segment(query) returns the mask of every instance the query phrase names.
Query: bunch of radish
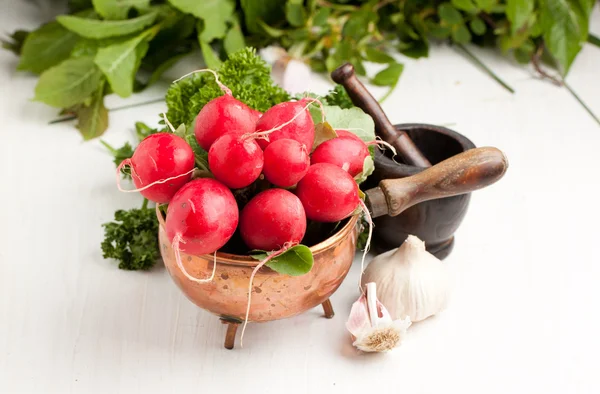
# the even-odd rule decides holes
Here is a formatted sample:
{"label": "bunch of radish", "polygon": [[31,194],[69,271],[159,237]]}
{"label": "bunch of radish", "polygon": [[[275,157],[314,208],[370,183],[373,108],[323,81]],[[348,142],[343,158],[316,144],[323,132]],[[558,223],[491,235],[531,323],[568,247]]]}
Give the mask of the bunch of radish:
{"label": "bunch of radish", "polygon": [[[326,141],[315,147],[315,124],[308,107],[318,100],[308,98],[276,104],[262,115],[236,99],[226,87],[220,85],[225,94],[208,102],[197,115],[194,127],[195,138],[200,146],[208,152],[208,162],[211,178],[193,178],[194,154],[190,146],[180,137],[170,132],[163,132],[152,135],[142,141],[131,159],[125,160],[119,167],[129,166],[136,189],[146,198],[160,204],[168,204],[165,229],[175,251],[179,268],[192,280],[202,282],[208,280],[195,278],[187,274],[181,262],[180,252],[199,255],[218,252],[231,238],[237,229],[248,249],[266,251],[273,257],[302,242],[307,228],[307,219],[319,222],[336,222],[351,216],[361,205],[359,189],[354,177],[362,172],[364,160],[369,154],[368,145],[350,131],[338,130],[337,137]],[[268,188],[253,196],[247,204],[239,206],[232,191],[250,186],[260,178],[260,182],[268,181]],[[250,280],[263,264],[264,260],[256,268]]]}

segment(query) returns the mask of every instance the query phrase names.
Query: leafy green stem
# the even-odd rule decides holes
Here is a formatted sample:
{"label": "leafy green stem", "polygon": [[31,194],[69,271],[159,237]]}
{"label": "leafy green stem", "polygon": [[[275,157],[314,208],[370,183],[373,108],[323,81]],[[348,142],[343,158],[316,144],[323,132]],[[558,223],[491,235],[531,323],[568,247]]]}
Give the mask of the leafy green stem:
{"label": "leafy green stem", "polygon": [[[157,98],[142,102],[131,104],[121,106],[110,109],[107,110],[110,112],[115,112],[121,110],[142,106],[146,105],[165,101],[165,98]],[[61,123],[77,119],[77,115],[71,115],[61,118],[55,119],[49,122],[49,124],[54,124]]]}
{"label": "leafy green stem", "polygon": [[146,198],[145,197],[142,205],[142,209],[144,210],[149,208],[148,207],[149,200]]}
{"label": "leafy green stem", "polygon": [[600,120],[585,103],[576,93],[566,82],[567,81],[563,81],[563,84],[565,87],[571,94],[580,104],[586,111],[595,121],[599,126],[600,124]]}
{"label": "leafy green stem", "polygon": [[600,37],[594,35],[590,33],[588,36],[587,41],[587,42],[600,48]]}
{"label": "leafy green stem", "polygon": [[493,79],[497,82],[504,88],[512,94],[515,93],[514,89],[501,79],[490,69],[482,62],[471,52],[467,48],[461,44],[456,44],[458,48],[459,48],[464,52],[467,57],[477,65]]}

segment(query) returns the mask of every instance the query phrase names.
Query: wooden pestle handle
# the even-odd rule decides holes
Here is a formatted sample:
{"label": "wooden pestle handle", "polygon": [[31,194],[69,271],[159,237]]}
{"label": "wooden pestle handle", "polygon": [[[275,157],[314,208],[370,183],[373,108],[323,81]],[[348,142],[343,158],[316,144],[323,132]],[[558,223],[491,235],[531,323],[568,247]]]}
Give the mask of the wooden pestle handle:
{"label": "wooden pestle handle", "polygon": [[507,157],[499,150],[491,147],[482,147],[469,150],[441,162],[415,175],[399,179],[387,179],[380,182],[378,187],[370,189],[366,193],[373,218],[384,215],[396,216],[411,206],[424,201],[468,193],[490,185],[502,178],[508,167]]}
{"label": "wooden pestle handle", "polygon": [[406,164],[422,167],[430,167],[431,164],[415,145],[406,132],[395,129],[385,114],[378,102],[369,92],[356,76],[354,71],[354,67],[349,63],[345,63],[332,72],[331,76],[334,81],[343,86],[354,104],[360,108],[373,118],[378,135],[395,148],[398,154]]}

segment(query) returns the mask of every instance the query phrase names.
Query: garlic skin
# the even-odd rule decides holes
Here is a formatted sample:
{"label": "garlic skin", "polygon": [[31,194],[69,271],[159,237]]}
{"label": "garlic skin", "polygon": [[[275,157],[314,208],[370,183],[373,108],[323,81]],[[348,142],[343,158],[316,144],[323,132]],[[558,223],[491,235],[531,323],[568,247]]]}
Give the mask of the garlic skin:
{"label": "garlic skin", "polygon": [[362,283],[376,282],[377,286],[379,299],[386,305],[390,314],[393,319],[401,319],[407,317],[413,322],[418,322],[438,313],[445,309],[450,291],[450,277],[447,269],[440,260],[425,250],[425,243],[415,236],[409,235],[405,242],[398,248],[376,256],[370,263],[363,274]]}
{"label": "garlic skin", "polygon": [[383,352],[391,350],[399,346],[404,338],[407,330],[411,323],[410,318],[393,321],[388,311],[377,298],[377,291],[375,282],[366,284],[366,293],[361,295],[359,299],[353,304],[346,327],[355,339],[353,345],[363,352]]}
{"label": "garlic skin", "polygon": [[309,66],[300,60],[294,58],[287,53],[283,48],[275,46],[270,46],[260,50],[259,53],[263,60],[272,66],[271,75],[275,83],[280,86],[291,94],[296,94],[308,91],[310,87],[312,74]]}

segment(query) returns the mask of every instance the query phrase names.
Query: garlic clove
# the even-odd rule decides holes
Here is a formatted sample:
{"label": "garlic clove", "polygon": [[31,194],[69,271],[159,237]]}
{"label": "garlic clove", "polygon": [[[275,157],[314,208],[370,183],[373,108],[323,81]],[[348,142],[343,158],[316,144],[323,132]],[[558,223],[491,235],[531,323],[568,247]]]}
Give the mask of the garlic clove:
{"label": "garlic clove", "polygon": [[382,352],[391,350],[399,346],[406,334],[407,329],[411,325],[410,318],[393,321],[389,313],[383,304],[376,297],[376,283],[368,283],[366,286],[366,293],[361,295],[359,299],[353,304],[349,318],[346,324],[348,331],[352,334],[355,339],[352,345],[365,352]]}

